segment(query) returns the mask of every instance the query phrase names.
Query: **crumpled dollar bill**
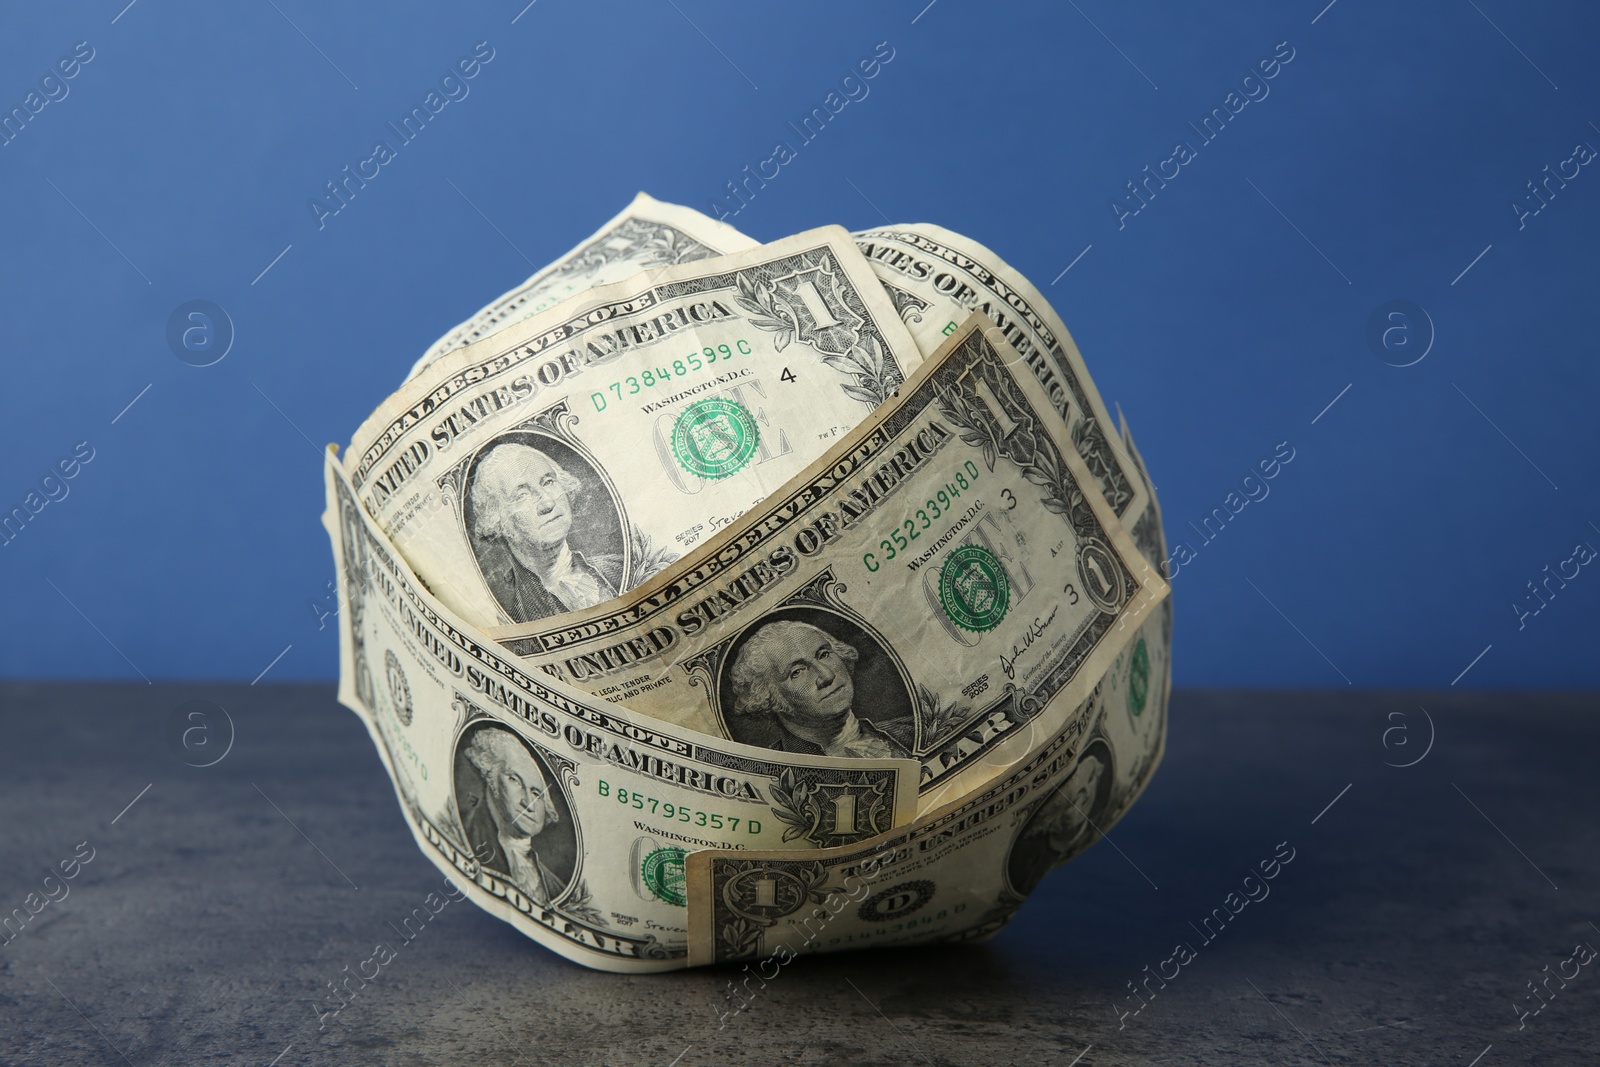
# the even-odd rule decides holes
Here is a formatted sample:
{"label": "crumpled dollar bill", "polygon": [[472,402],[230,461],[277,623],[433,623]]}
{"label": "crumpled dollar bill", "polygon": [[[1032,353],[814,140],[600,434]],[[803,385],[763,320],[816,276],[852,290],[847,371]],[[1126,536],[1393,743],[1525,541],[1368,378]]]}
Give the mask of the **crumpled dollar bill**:
{"label": "crumpled dollar bill", "polygon": [[1115,427],[1064,324],[1035,287],[981,244],[927,223],[848,234],[832,226],[761,246],[726,225],[643,195],[597,233],[439,339],[326,468],[326,526],[339,568],[341,699],[368,727],[420,850],[476,903],[567,958],[601,970],[641,972],[861,947],[985,938],[1006,922],[1046,873],[1101,838],[1147,785],[1165,747],[1172,617],[1157,496],[1125,422]]}

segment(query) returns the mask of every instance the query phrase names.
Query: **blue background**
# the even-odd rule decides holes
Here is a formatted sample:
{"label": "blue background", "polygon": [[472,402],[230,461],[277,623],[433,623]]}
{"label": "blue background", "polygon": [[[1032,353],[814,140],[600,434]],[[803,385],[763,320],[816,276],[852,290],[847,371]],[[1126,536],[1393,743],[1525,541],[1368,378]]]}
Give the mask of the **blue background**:
{"label": "blue background", "polygon": [[[1511,202],[1582,141],[1599,148],[1595,7],[1496,0],[1247,2],[981,5],[969,0],[782,5],[685,0],[603,5],[564,0],[412,5],[114,0],[13,6],[0,15],[0,111],[10,111],[80,39],[96,56],[0,153],[0,307],[4,307],[0,512],[18,506],[54,463],[86,439],[96,456],[0,555],[3,675],[132,678],[332,678],[337,669],[318,447],[347,437],[437,336],[589,233],[640,190],[702,210],[885,39],[894,60],[730,222],[763,241],[823,223],[937,222],[987,243],[1042,287],[1071,328],[1105,398],[1122,404],[1159,488],[1169,536],[1198,548],[1175,577],[1177,682],[1192,685],[1571,687],[1600,684],[1595,644],[1600,577],[1590,565],[1521,629],[1511,605],[1583,540],[1600,549],[1594,247],[1600,228],[1600,174],[1588,166],[1520,229]],[[495,58],[346,208],[319,229],[307,204],[482,40]],[[1120,230],[1109,203],[1180,140],[1282,41],[1295,56],[1217,139]],[[196,297],[223,306],[237,329],[231,352],[210,368],[181,363],[165,341],[169,314]],[[1426,359],[1402,369],[1381,361],[1365,340],[1368,315],[1392,298],[1420,303],[1437,333]],[[1296,457],[1211,544],[1190,529],[1282,440]]]}

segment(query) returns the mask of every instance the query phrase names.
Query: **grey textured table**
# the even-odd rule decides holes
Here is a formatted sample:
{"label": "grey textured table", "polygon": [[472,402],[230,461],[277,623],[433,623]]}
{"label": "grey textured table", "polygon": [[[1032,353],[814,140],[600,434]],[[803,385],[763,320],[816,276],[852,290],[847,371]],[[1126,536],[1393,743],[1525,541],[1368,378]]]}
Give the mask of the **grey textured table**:
{"label": "grey textured table", "polygon": [[[406,942],[394,930],[442,881],[413,845],[366,731],[320,687],[0,685],[1,911],[13,917],[0,948],[0,1063],[37,1064],[701,1064],[1460,1064],[1594,1064],[1600,1025],[1600,963],[1573,963],[1578,943],[1600,946],[1599,699],[1565,694],[1176,693],[1168,753],[1147,794],[1107,840],[1047,878],[1014,923],[983,945],[801,959],[726,1018],[731,969],[632,978],[591,972],[558,958],[467,903],[448,905]],[[198,698],[226,708],[236,733],[228,755],[208,768],[181,763],[166,740],[174,708]],[[1263,859],[1294,850],[1263,898],[1205,926]],[[330,985],[355,971],[381,940],[401,947],[336,1017]],[[1156,975],[1181,941],[1195,954],[1164,987]]]}

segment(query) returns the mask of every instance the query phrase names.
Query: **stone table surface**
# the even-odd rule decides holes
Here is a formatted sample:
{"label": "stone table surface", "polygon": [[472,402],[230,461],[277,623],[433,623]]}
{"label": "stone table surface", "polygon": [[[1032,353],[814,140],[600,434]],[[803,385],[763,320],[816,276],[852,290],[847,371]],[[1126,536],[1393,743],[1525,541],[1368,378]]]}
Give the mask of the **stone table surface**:
{"label": "stone table surface", "polygon": [[[331,989],[442,882],[414,845],[366,731],[325,686],[0,684],[0,916],[0,1064],[648,1064],[681,1067],[716,1064],[1416,1064],[1420,1065],[1591,1064],[1600,1060],[1600,964],[1581,962],[1600,941],[1600,697],[1588,693],[1176,692],[1167,755],[1145,796],[1103,842],[1048,876],[1017,918],[988,943],[802,958],[746,1000],[727,1000],[731,969],[636,977],[591,972],[552,954],[468,903],[446,905],[336,1016]],[[191,700],[213,701],[231,721],[232,745],[213,766],[188,766],[171,741],[175,712]],[[1240,905],[1245,880],[1262,860],[1293,853],[1264,898]],[[1195,954],[1164,987],[1158,973],[1181,941]],[[1204,918],[1230,903],[1239,910],[1219,933]]]}

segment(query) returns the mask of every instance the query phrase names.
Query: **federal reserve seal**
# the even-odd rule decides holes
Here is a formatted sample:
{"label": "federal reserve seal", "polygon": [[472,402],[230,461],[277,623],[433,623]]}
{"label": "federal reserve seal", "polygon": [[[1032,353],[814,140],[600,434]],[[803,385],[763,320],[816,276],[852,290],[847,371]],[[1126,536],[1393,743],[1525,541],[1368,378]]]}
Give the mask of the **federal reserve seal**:
{"label": "federal reserve seal", "polygon": [[938,582],[940,603],[947,615],[958,626],[971,632],[985,632],[997,626],[1005,616],[1009,605],[1009,580],[998,558],[981,545],[967,544],[956,548],[943,563]]}
{"label": "federal reserve seal", "polygon": [[935,883],[927,880],[914,880],[882,890],[863,903],[858,910],[858,917],[866,922],[888,922],[908,915],[926,905],[934,896],[936,889]]}
{"label": "federal reserve seal", "polygon": [[681,907],[686,906],[685,849],[673,847],[663,847],[650,852],[644,859],[641,866],[641,878],[647,888],[658,898],[667,903]]}
{"label": "federal reserve seal", "polygon": [[413,706],[410,688],[403,669],[398,658],[393,650],[385,650],[385,674],[395,714],[403,726],[410,726],[413,716]]}
{"label": "federal reserve seal", "polygon": [[729,476],[744,467],[759,446],[759,435],[756,420],[747,408],[731,398],[711,397],[691,403],[679,415],[673,426],[671,439],[674,456],[685,471],[703,478],[717,479]]}

